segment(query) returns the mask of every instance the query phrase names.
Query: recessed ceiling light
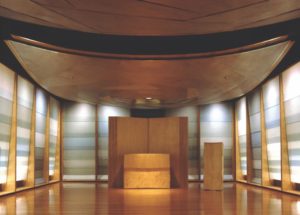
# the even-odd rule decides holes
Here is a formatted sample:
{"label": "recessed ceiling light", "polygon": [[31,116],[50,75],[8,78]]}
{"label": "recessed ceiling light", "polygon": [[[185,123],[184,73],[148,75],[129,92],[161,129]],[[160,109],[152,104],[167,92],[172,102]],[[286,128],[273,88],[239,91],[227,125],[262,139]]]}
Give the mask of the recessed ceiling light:
{"label": "recessed ceiling light", "polygon": [[146,100],[152,100],[152,97],[145,97]]}

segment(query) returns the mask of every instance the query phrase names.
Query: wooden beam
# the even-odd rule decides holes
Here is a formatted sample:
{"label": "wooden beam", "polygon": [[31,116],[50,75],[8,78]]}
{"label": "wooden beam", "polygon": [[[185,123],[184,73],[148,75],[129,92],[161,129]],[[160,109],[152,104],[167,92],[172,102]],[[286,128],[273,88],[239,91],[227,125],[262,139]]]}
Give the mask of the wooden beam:
{"label": "wooden beam", "polygon": [[262,185],[265,186],[270,186],[271,184],[269,174],[268,160],[267,149],[266,131],[265,120],[264,99],[263,93],[263,89],[261,89],[260,94],[260,110],[261,116],[260,120],[261,130],[261,154],[262,180]]}
{"label": "wooden beam", "polygon": [[26,182],[26,186],[29,187],[34,187],[35,183],[35,139],[36,121],[36,87],[34,87],[33,94],[33,99],[32,110],[31,121],[30,140],[30,148],[28,166],[28,173]]}
{"label": "wooden beam", "polygon": [[286,129],[285,113],[284,100],[283,86],[282,79],[282,74],[279,75],[280,97],[280,125],[281,145],[281,189],[284,191],[293,190],[292,186],[290,172],[289,160],[288,151],[288,147]]}
{"label": "wooden beam", "polygon": [[7,181],[5,186],[4,189],[5,192],[15,192],[16,190],[16,158],[17,152],[16,154],[17,130],[17,77],[18,77],[16,73],[15,72],[14,78],[14,82],[13,97],[12,106],[11,127],[10,136],[9,151],[8,162],[7,177]]}

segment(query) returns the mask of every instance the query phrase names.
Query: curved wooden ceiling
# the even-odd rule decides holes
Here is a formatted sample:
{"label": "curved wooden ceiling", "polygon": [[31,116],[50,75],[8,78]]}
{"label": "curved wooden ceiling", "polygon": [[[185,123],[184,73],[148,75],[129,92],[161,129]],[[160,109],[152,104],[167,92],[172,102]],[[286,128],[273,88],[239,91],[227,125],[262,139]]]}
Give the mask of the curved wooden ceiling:
{"label": "curved wooden ceiling", "polygon": [[[6,43],[32,78],[52,93],[62,98],[93,103],[117,104],[147,108],[156,107],[171,107],[189,104],[202,104],[222,101],[238,97],[253,89],[265,79],[273,70],[292,45],[290,41],[283,42],[265,47],[247,51],[207,57],[202,56],[175,60],[159,59],[152,60],[148,59],[115,59],[98,56],[86,56],[76,53],[59,52],[26,44],[7,39]],[[152,97],[153,101],[146,101],[145,97]]]}
{"label": "curved wooden ceiling", "polygon": [[300,17],[300,0],[295,0],[284,1],[282,0],[245,0],[241,1],[233,0],[190,0],[186,1],[178,0],[113,0],[106,1],[94,0],[83,1],[82,0],[0,0],[0,16],[17,20],[53,27],[103,34],[126,35],[195,35],[206,34],[210,33],[230,31],[267,25],[290,20],[295,19]]}

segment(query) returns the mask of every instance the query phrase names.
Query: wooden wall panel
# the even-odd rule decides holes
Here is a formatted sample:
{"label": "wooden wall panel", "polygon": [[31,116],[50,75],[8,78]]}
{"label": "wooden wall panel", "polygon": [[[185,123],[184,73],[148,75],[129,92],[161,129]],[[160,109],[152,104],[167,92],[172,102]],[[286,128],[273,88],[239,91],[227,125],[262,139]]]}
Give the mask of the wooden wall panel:
{"label": "wooden wall panel", "polygon": [[7,181],[5,187],[5,191],[8,192],[15,192],[16,190],[16,158],[17,154],[16,151],[16,147],[17,137],[16,139],[17,133],[17,76],[15,73],[14,84],[13,98],[12,109],[11,127],[10,138],[9,151],[8,162],[7,177]]}
{"label": "wooden wall panel", "polygon": [[286,128],[285,113],[284,98],[282,82],[282,77],[280,74],[279,79],[280,101],[280,122],[281,142],[281,189],[284,191],[293,190],[291,181],[290,168],[288,152],[288,146]]}
{"label": "wooden wall panel", "polygon": [[153,119],[118,117],[110,117],[109,122],[109,187],[123,187],[123,166],[124,154],[137,153],[165,153],[170,154],[171,160],[171,187],[179,187],[183,188],[187,186],[188,165],[187,160],[187,118],[183,117],[157,118]]}
{"label": "wooden wall panel", "polygon": [[124,154],[135,153],[143,153],[147,152],[148,138],[148,124],[147,119],[140,118],[114,117],[110,117],[109,120],[109,187],[123,187],[123,166]]}
{"label": "wooden wall panel", "polygon": [[186,118],[168,117],[170,118],[155,118],[149,119],[149,153],[169,153],[171,157],[171,187],[187,187],[187,176],[188,172],[187,167],[187,127],[185,130],[184,126],[185,122],[187,126],[187,120]]}

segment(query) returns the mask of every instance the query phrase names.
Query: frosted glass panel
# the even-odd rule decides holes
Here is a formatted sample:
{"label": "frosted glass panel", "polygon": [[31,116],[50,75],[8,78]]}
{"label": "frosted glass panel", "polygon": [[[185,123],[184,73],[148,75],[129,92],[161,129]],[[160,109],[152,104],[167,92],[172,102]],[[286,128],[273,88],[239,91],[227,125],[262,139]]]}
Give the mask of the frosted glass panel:
{"label": "frosted glass panel", "polygon": [[264,106],[265,114],[266,135],[267,143],[267,152],[269,171],[270,179],[281,180],[281,156],[280,133],[280,108],[279,103],[280,105],[279,88],[279,76],[266,83],[263,87]]}
{"label": "frosted glass panel", "polygon": [[[233,180],[232,171],[232,125],[233,127],[232,120],[232,103],[218,103],[216,104],[206,105],[200,107],[200,137],[201,147],[200,152],[201,172],[203,172],[203,162],[204,142],[223,142],[224,146],[224,180]],[[203,178],[203,175],[200,176]]]}
{"label": "frosted glass panel", "polygon": [[248,108],[250,119],[250,124],[251,146],[253,158],[253,160],[252,167],[253,165],[252,173],[253,177],[251,182],[261,184],[262,173],[261,160],[261,127],[260,123],[261,119],[260,106],[260,90],[256,90],[256,91],[252,93],[247,97],[248,101]]}
{"label": "frosted glass panel", "polygon": [[14,73],[0,63],[0,184],[5,184],[7,180],[8,159],[10,144],[11,125],[12,109],[12,105],[14,85]]}
{"label": "frosted glass panel", "polygon": [[40,184],[45,182],[44,169],[45,150],[46,132],[46,127],[47,105],[47,96],[45,92],[40,89],[37,89],[36,94],[36,122],[35,143],[35,184]]}
{"label": "frosted glass panel", "polygon": [[95,180],[95,133],[96,107],[93,105],[79,103],[65,102],[63,106],[63,122],[64,132],[63,136],[64,140],[64,153],[63,180]]}
{"label": "frosted glass panel", "polygon": [[291,181],[295,183],[300,183],[300,63],[296,64],[283,73],[283,86],[284,96],[286,127],[288,145],[289,161],[291,177]]}
{"label": "frosted glass panel", "polygon": [[16,162],[17,174],[16,176],[18,181],[27,179],[28,167],[28,162],[30,147],[30,136],[31,126],[32,122],[31,121],[32,113],[34,86],[28,81],[19,76],[18,77],[18,81],[17,102],[17,153]]}
{"label": "frosted glass panel", "polygon": [[198,108],[195,106],[189,106],[191,107],[186,107],[171,109],[166,112],[167,116],[182,117],[188,117],[188,179],[192,180],[195,179],[199,179],[199,171],[200,173],[199,164],[199,149],[197,146],[197,124]]}
{"label": "frosted glass panel", "polygon": [[58,126],[59,110],[59,102],[55,99],[51,97],[50,98],[50,123],[49,130],[50,128],[49,141],[49,175],[52,176],[54,175],[55,165],[55,161],[56,149],[58,133]]}
{"label": "frosted glass panel", "polygon": [[238,142],[240,150],[240,160],[242,173],[243,175],[247,175],[247,143],[246,138],[247,140],[246,134],[247,130],[246,128],[247,126],[246,99],[247,98],[243,97],[237,102],[236,106],[238,125]]}
{"label": "frosted glass panel", "polygon": [[110,116],[130,116],[130,112],[129,109],[125,108],[100,105],[98,107],[98,141],[99,145],[98,154],[99,161],[98,166],[98,180],[107,180],[108,178],[108,131],[109,133],[108,124],[108,120]]}

